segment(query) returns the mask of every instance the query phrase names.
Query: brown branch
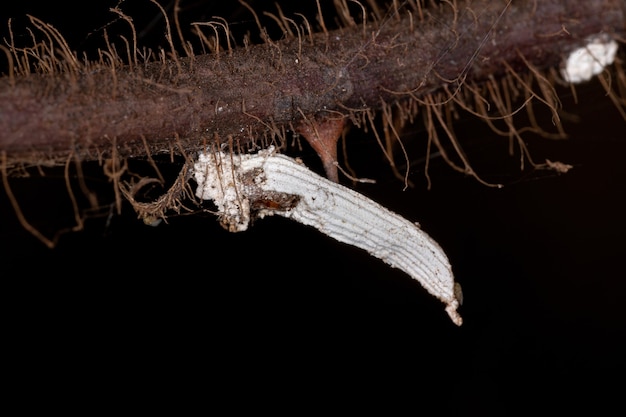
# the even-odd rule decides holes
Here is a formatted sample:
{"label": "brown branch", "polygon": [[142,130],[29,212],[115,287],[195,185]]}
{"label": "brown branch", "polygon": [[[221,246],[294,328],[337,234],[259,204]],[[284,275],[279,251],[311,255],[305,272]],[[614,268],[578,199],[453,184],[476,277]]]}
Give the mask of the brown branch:
{"label": "brown branch", "polygon": [[[445,5],[366,25],[350,25],[342,29],[233,49],[228,53],[169,58],[164,51],[157,61],[123,66],[114,49],[101,52],[101,62],[83,64],[71,56],[66,45],[59,47],[63,58],[56,58],[55,52],[41,53],[39,66],[48,72],[32,71],[24,65],[24,50],[12,47],[11,74],[0,79],[0,149],[6,157],[5,164],[65,161],[72,151],[82,160],[110,157],[113,145],[120,157],[144,156],[148,153],[194,151],[212,141],[230,142],[244,147],[261,139],[280,141],[302,117],[331,112],[356,120],[371,111],[402,100],[417,100],[441,90],[455,92],[466,82],[476,83],[504,76],[511,70],[523,75],[531,70],[557,68],[570,51],[585,44],[586,37],[602,33],[622,39],[625,29],[624,2],[620,0],[558,0],[501,2],[482,0],[455,2],[456,8]],[[63,43],[55,31],[41,22],[32,21],[52,43]]]}

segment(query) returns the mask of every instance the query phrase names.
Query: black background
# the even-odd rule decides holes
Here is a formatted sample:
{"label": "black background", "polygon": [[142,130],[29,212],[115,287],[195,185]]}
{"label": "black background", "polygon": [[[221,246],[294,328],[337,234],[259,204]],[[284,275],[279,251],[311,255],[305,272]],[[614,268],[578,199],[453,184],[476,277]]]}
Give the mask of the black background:
{"label": "black background", "polygon": [[[535,161],[558,160],[575,166],[565,175],[519,167],[519,153],[509,156],[507,140],[490,132],[481,122],[465,117],[454,127],[476,171],[486,180],[505,184],[502,189],[490,188],[449,168],[439,157],[430,160],[431,187],[428,191],[424,172],[425,132],[417,123],[402,134],[413,162],[409,176],[415,186],[404,191],[402,182],[393,176],[372,136],[354,129],[348,137],[349,162],[359,176],[377,179],[376,185],[344,183],[421,225],[443,247],[464,290],[463,327],[454,327],[444,312],[443,305],[403,273],[311,229],[280,218],[261,219],[246,233],[228,234],[210,213],[173,216],[156,228],[143,225],[126,205],[121,216],[108,208],[86,221],[84,230],[63,235],[55,249],[48,249],[20,226],[5,193],[0,193],[0,234],[5,327],[4,345],[12,349],[5,362],[17,366],[14,392],[43,398],[50,407],[73,407],[78,397],[96,407],[114,406],[118,399],[130,399],[133,409],[198,406],[204,411],[251,406],[256,410],[286,410],[296,415],[313,407],[336,411],[341,398],[348,412],[379,403],[415,414],[515,415],[541,411],[600,410],[623,406],[626,316],[622,307],[626,284],[624,269],[626,124],[596,81],[579,86],[577,104],[568,89],[559,90],[566,111],[577,119],[564,118],[568,139],[555,141],[524,134]],[[1,7],[0,21],[13,17],[16,25],[27,12],[55,25],[75,48],[89,51],[100,41],[103,27],[114,28],[119,24],[108,10],[115,2],[86,2],[80,6],[25,1]],[[29,220],[47,234],[73,221],[61,171],[50,170],[45,178],[10,179],[12,188]],[[224,16],[239,33],[256,27],[237,2],[193,2],[184,12],[198,20]],[[147,1],[128,1],[120,5],[143,31],[141,41],[148,45],[163,34],[155,7]],[[86,166],[89,182],[103,203],[112,202],[112,188],[97,167]],[[314,2],[280,2],[286,16],[291,9],[312,16]],[[306,148],[291,152],[319,170],[314,154]],[[249,2],[258,10],[273,10],[273,2]],[[550,114],[539,114],[545,124],[550,124]]]}

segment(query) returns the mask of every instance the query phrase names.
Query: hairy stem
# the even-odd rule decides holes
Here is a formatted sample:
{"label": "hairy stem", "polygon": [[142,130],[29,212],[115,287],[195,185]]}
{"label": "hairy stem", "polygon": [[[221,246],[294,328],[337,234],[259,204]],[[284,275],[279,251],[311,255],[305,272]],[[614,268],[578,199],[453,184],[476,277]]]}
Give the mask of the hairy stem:
{"label": "hairy stem", "polygon": [[268,143],[280,142],[304,116],[330,115],[358,120],[361,115],[403,100],[421,101],[423,97],[441,90],[454,91],[467,82],[477,83],[502,76],[511,71],[521,74],[532,70],[558,67],[569,52],[584,45],[588,37],[603,33],[615,38],[623,37],[625,29],[623,0],[588,0],[498,1],[470,1],[444,2],[441,6],[422,10],[404,10],[379,21],[353,25],[335,31],[305,32],[303,24],[297,36],[205,55],[182,57],[162,52],[159,59],[147,62],[122,63],[114,49],[103,51],[99,62],[83,63],[73,56],[51,28],[39,22],[37,26],[54,45],[49,47],[49,56],[38,56],[39,70],[26,68],[25,49],[6,47],[12,69],[0,81],[0,150],[5,154],[7,164],[65,161],[70,153],[85,161],[110,156],[114,147],[119,157],[132,157],[163,152],[183,154],[215,141],[253,148],[261,141]]}

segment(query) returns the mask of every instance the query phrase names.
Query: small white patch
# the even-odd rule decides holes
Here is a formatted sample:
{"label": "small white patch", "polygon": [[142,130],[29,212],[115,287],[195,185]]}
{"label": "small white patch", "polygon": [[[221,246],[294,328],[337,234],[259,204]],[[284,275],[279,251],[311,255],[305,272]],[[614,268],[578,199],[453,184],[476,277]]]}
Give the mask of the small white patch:
{"label": "small white patch", "polygon": [[250,207],[248,198],[237,191],[241,186],[239,177],[240,173],[236,171],[237,166],[233,164],[233,159],[222,152],[217,153],[201,153],[194,167],[194,173],[195,179],[199,185],[196,191],[197,196],[206,200],[213,200],[217,208],[223,224],[230,232],[246,231],[250,221]]}
{"label": "small white patch", "polygon": [[[460,302],[449,260],[440,246],[415,223],[405,219],[355,191],[315,174],[297,160],[275,153],[274,148],[255,154],[233,155],[222,152],[201,153],[194,165],[194,174],[197,185],[196,194],[199,198],[214,200],[222,223],[229,230],[233,232],[246,230],[252,217],[262,218],[267,215],[279,215],[313,227],[338,241],[358,247],[388,264],[403,271],[416,280],[430,293],[446,304],[446,311],[455,324],[462,325],[462,319],[457,311]],[[256,207],[257,213],[251,213],[251,207]],[[280,201],[291,201],[287,206]]]}
{"label": "small white patch", "polygon": [[605,67],[613,63],[618,47],[617,42],[607,37],[595,37],[584,47],[572,51],[566,61],[564,66],[561,70],[561,74],[565,81],[572,83],[580,83],[589,80],[603,71]]}

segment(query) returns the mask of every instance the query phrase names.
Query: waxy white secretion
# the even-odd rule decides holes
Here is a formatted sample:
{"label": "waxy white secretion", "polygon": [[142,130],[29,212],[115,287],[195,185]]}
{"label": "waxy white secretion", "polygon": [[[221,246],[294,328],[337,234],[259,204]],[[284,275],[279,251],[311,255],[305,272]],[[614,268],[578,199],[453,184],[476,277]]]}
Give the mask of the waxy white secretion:
{"label": "waxy white secretion", "polygon": [[221,152],[200,153],[194,167],[194,175],[198,186],[196,191],[197,197],[215,202],[223,225],[232,232],[247,230],[252,218],[270,215],[280,215],[310,226],[339,241],[361,248],[395,268],[399,268],[418,281],[426,290],[446,304],[446,311],[455,324],[462,325],[462,319],[457,311],[460,303],[460,286],[455,284],[450,262],[441,247],[415,223],[409,221],[359,193],[316,174],[301,163],[270,148],[255,154],[236,154]]}

